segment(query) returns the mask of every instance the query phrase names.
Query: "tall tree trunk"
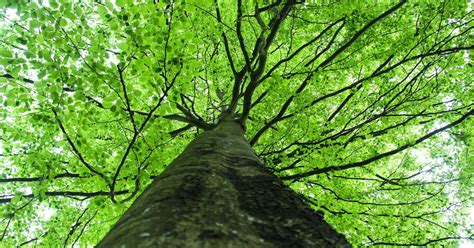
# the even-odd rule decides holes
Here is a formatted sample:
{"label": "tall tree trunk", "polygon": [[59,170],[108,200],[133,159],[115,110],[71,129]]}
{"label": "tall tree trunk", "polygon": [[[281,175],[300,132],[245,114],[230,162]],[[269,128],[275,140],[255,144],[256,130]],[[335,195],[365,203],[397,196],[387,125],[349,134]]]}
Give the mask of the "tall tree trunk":
{"label": "tall tree trunk", "polygon": [[216,247],[220,248],[231,247],[241,248],[250,247],[351,247],[343,236],[332,229],[324,220],[322,216],[310,208],[292,191],[281,183],[259,160],[250,145],[244,140],[242,127],[234,121],[223,121],[214,130],[201,133],[137,199],[100,243],[97,247]]}

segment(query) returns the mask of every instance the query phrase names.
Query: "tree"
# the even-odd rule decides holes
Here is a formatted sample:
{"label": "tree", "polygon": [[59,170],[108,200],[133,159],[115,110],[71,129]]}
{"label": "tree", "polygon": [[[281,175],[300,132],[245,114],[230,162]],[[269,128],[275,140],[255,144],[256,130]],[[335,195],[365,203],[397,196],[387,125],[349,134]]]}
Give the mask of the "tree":
{"label": "tree", "polygon": [[[2,2],[0,64],[2,108],[0,174],[2,221],[1,241],[6,246],[38,244],[44,246],[96,245],[109,232],[133,233],[144,226],[115,224],[128,222],[140,211],[154,213],[165,228],[176,228],[175,239],[190,234],[210,242],[232,236],[246,237],[238,242],[254,245],[291,247],[289,241],[304,246],[345,245],[345,237],[353,246],[371,245],[422,246],[432,244],[455,246],[461,242],[472,242],[473,232],[469,216],[472,211],[473,161],[469,153],[472,143],[473,88],[472,61],[472,3],[465,1],[377,1],[363,3],[358,1],[193,1],[141,3],[119,0],[115,2]],[[165,204],[149,209],[139,204],[152,200],[151,191],[156,192]],[[229,217],[224,224],[239,227],[235,230],[214,220],[211,209]],[[256,221],[239,219],[237,205]],[[165,221],[163,215],[179,219],[184,226]],[[144,240],[150,239],[151,232],[139,233]],[[201,204],[204,197],[213,209]],[[190,221],[200,222],[199,230]],[[313,231],[305,233],[303,229],[310,226]],[[175,213],[170,207],[182,206]],[[271,220],[275,229],[267,229]]]}

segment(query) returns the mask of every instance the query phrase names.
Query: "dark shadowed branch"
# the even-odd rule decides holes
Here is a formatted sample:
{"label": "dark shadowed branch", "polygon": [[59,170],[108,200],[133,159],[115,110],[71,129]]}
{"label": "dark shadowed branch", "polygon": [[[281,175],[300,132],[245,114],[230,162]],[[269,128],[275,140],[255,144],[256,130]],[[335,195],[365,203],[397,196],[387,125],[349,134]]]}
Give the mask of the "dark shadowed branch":
{"label": "dark shadowed branch", "polygon": [[370,245],[374,245],[393,246],[401,246],[408,247],[417,246],[424,247],[430,244],[442,241],[451,240],[464,240],[462,239],[469,240],[474,240],[474,236],[465,237],[461,236],[451,236],[449,237],[445,237],[436,239],[432,239],[424,242],[416,243],[404,243],[384,242],[379,242],[367,243]]}
{"label": "dark shadowed branch", "polygon": [[77,242],[83,234],[85,230],[87,227],[95,217],[97,215],[98,211],[97,209],[92,216],[86,221],[82,227],[81,231],[80,232],[77,236],[72,245],[70,246],[73,247],[74,247]]}
{"label": "dark shadowed branch", "polygon": [[114,203],[116,202],[115,197],[115,186],[119,175],[122,168],[126,161],[129,154],[139,135],[143,130],[148,123],[151,118],[156,110],[160,107],[163,101],[168,95],[168,91],[172,88],[176,81],[176,80],[180,73],[182,68],[182,64],[177,73],[173,76],[172,80],[168,83],[168,79],[165,73],[163,76],[167,84],[163,91],[163,92],[160,98],[154,107],[150,111],[138,129],[134,134],[126,149],[118,166],[114,175],[112,183],[110,186],[110,193],[111,199]]}
{"label": "dark shadowed branch", "polygon": [[[372,26],[402,7],[402,5],[407,1],[399,1],[401,2],[386,11],[369,22],[357,32],[352,36],[352,38],[334,52],[327,58],[317,66],[314,70],[310,70],[307,76],[302,82],[294,94],[288,98],[280,109],[279,113],[273,118],[264,125],[254,136],[251,140],[250,144],[255,144],[263,133],[271,127],[281,120],[289,106],[293,101],[294,97],[305,89],[315,72],[324,67],[330,63],[340,54],[346,50]],[[312,65],[317,58],[318,58],[329,49],[332,44],[334,43],[335,39],[344,25],[341,25],[335,33],[325,48],[321,51],[315,55],[316,56],[304,65],[307,67]],[[340,19],[326,28],[327,31],[339,22],[345,19]],[[298,53],[306,47],[306,43],[295,52]],[[316,41],[320,37],[318,36],[312,40]],[[381,66],[382,66],[388,62],[384,62]],[[324,34],[324,30],[320,35]],[[244,103],[244,108],[245,106],[245,101]],[[244,109],[244,114],[245,112],[245,107]],[[291,56],[288,58],[291,59]]]}
{"label": "dark shadowed branch", "polygon": [[105,179],[105,177],[103,173],[98,171],[91,166],[85,159],[74,143],[69,136],[64,127],[56,111],[57,110],[52,109],[60,128],[74,152],[81,162],[88,170],[104,179]]}
{"label": "dark shadowed branch", "polygon": [[[35,182],[44,180],[48,178],[47,176],[39,176],[41,177],[22,178],[24,177],[10,178],[0,178],[0,183],[15,182]],[[71,173],[66,172],[68,173],[63,173],[55,175],[52,177],[53,179],[64,178],[82,178],[81,174]]]}
{"label": "dark shadowed branch", "polygon": [[419,138],[412,143],[409,143],[392,150],[382,153],[368,159],[361,161],[347,164],[339,166],[331,166],[320,168],[315,169],[310,171],[288,176],[280,177],[284,180],[296,180],[314,175],[333,171],[337,171],[364,166],[381,159],[398,153],[402,151],[412,147],[430,138],[435,135],[461,123],[472,115],[474,114],[474,110],[470,110],[459,119],[451,123],[433,131]]}
{"label": "dark shadowed branch", "polygon": [[82,224],[81,219],[87,211],[88,209],[89,208],[85,208],[75,221],[75,222],[70,228],[66,238],[64,242],[63,247],[66,247],[69,239],[74,233],[78,227]]}
{"label": "dark shadowed branch", "polygon": [[[267,60],[267,53],[269,48],[273,42],[283,21],[284,21],[291,9],[295,3],[294,1],[287,1],[280,11],[274,17],[267,26],[262,20],[258,11],[258,9],[256,9],[255,17],[260,25],[261,31],[253,50],[251,62],[255,59],[257,60],[256,64],[257,64],[256,68],[250,72],[250,81],[245,89],[243,103],[243,107],[242,114],[240,120],[244,124],[249,115],[252,104],[252,97],[254,92],[258,86],[262,75],[264,72]],[[269,34],[265,37],[266,32],[269,27]]]}
{"label": "dark shadowed branch", "polygon": [[[85,197],[82,200],[98,196],[109,196],[111,192],[105,191],[86,192],[64,191],[46,191],[45,196],[69,197]],[[12,198],[5,197],[7,198],[4,198],[0,199],[0,204],[8,203],[12,201]],[[123,191],[119,191],[115,192],[115,195],[121,195],[129,193],[129,191],[127,190],[121,190]],[[33,194],[24,194],[26,195],[22,195],[22,197],[27,198],[33,198],[36,196]]]}

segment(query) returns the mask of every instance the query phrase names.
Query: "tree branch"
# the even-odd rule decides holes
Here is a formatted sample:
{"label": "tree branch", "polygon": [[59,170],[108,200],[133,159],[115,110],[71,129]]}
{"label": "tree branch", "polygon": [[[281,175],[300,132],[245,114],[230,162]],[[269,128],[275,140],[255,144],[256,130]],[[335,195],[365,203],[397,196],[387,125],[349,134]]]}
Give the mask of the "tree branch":
{"label": "tree branch", "polygon": [[[17,182],[32,182],[41,181],[48,178],[49,177],[42,176],[41,177],[25,178],[0,178],[0,183]],[[62,178],[83,178],[79,175],[81,174],[69,173],[61,173],[63,174],[58,174],[54,176],[53,175],[53,179]]]}
{"label": "tree branch", "polygon": [[361,161],[339,166],[330,166],[322,168],[318,168],[310,171],[293,175],[280,177],[283,180],[296,180],[318,174],[325,173],[333,171],[338,171],[352,168],[361,167],[389,156],[396,154],[400,152],[416,145],[428,139],[433,136],[450,128],[461,123],[469,117],[469,116],[474,114],[474,110],[471,110],[459,118],[459,119],[451,123],[433,131],[419,138],[412,143],[406,144],[396,149],[386,152],[380,154],[368,159]]}
{"label": "tree branch", "polygon": [[270,22],[270,33],[265,39],[264,35],[267,31],[267,27],[262,23],[257,9],[255,15],[260,24],[262,30],[261,31],[260,36],[257,41],[253,53],[253,57],[258,59],[258,65],[256,69],[252,71],[250,77],[250,81],[245,90],[244,95],[242,117],[241,115],[240,122],[244,124],[249,115],[252,104],[252,99],[253,93],[258,86],[262,75],[264,71],[267,60],[267,52],[272,43],[275,38],[281,24],[288,14],[295,2],[290,0],[285,3],[285,4],[280,12],[276,14],[274,18]]}
{"label": "tree branch", "polygon": [[[105,191],[85,192],[64,191],[54,191],[52,192],[45,192],[45,195],[48,196],[69,197],[74,197],[76,196],[90,198],[90,197],[103,196],[109,196],[111,192]],[[0,199],[0,204],[8,203],[11,202],[12,198],[4,198]],[[123,191],[119,191],[115,192],[115,195],[120,195],[125,194],[130,192],[127,190],[121,190]],[[27,195],[22,195],[22,197],[27,198],[33,198],[36,196],[33,194],[25,194]]]}
{"label": "tree branch", "polygon": [[459,236],[455,237],[451,236],[450,237],[446,237],[435,239],[429,240],[423,243],[402,243],[382,242],[378,242],[368,243],[371,245],[398,246],[418,246],[425,247],[426,245],[442,241],[451,240],[459,240],[463,239],[474,240],[473,236],[467,237]]}
{"label": "tree branch", "polygon": [[[229,43],[227,37],[225,33],[226,32],[222,32],[222,37],[223,37],[226,55],[228,59],[233,75],[236,76],[237,74],[237,72],[235,68],[231,53],[230,54]],[[214,1],[216,8],[216,13],[217,21],[222,24],[222,20],[220,11],[219,7],[218,2],[217,0]]]}
{"label": "tree branch", "polygon": [[62,132],[65,136],[69,144],[83,165],[92,172],[92,173],[97,175],[104,179],[106,179],[105,178],[104,174],[96,170],[87,162],[85,160],[83,156],[79,151],[67,133],[57,113],[53,108],[52,110],[53,112],[59,125]]}

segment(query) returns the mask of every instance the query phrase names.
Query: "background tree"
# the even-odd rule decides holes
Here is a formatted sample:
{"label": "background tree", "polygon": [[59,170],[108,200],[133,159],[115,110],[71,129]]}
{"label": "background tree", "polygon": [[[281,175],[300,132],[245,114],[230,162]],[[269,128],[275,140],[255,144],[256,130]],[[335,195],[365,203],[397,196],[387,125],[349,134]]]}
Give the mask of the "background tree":
{"label": "background tree", "polygon": [[202,131],[212,129],[225,112],[246,127],[246,137],[261,160],[280,178],[317,210],[324,212],[325,220],[355,245],[426,245],[436,242],[451,246],[472,240],[472,191],[473,185],[472,130],[473,98],[472,49],[473,25],[472,2],[464,1],[323,1],[316,3],[301,1],[195,1],[134,3],[126,0],[113,2],[31,2],[3,1],[1,7],[0,51],[1,123],[1,158],[0,178],[2,219],[1,246],[96,244],[146,186]]}

